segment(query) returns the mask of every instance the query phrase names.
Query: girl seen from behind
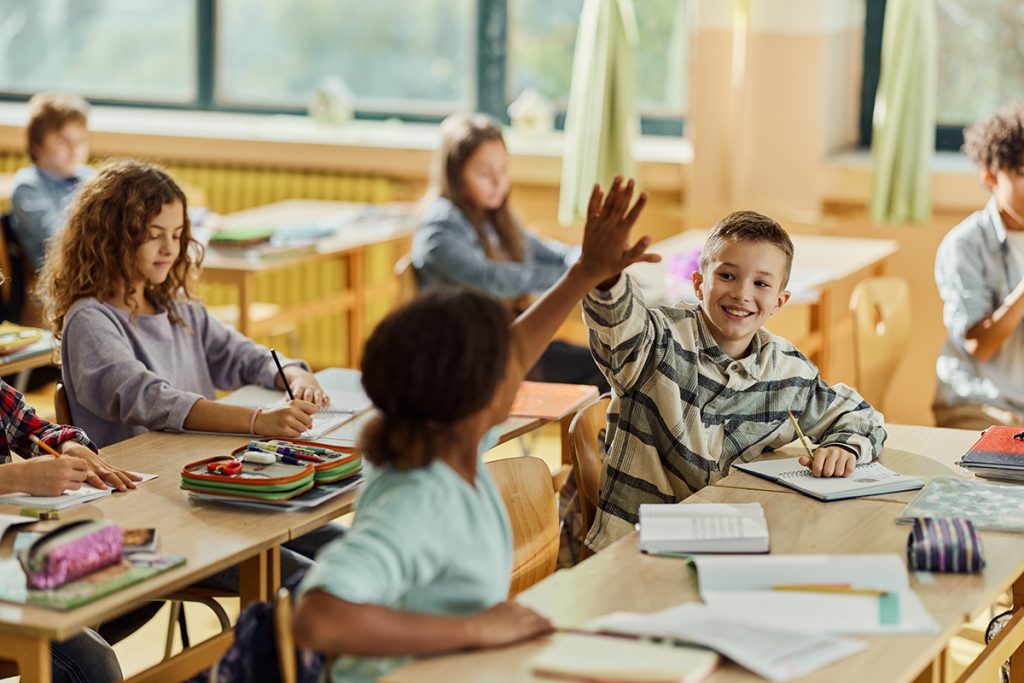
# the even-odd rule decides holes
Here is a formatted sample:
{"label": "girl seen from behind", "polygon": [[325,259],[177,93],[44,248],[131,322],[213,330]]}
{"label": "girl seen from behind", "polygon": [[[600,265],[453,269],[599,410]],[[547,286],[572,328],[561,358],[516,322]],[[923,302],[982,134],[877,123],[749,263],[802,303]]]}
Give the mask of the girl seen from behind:
{"label": "girl seen from behind", "polygon": [[298,646],[338,656],[332,671],[333,681],[372,681],[404,662],[404,657],[513,643],[551,630],[547,619],[506,599],[512,568],[511,532],[504,505],[481,457],[497,440],[496,426],[506,418],[514,395],[527,370],[535,364],[553,334],[586,292],[627,264],[658,259],[646,253],[647,237],[628,247],[628,234],[645,201],[643,197],[629,210],[633,187],[616,180],[604,202],[597,187],[592,196],[581,256],[546,294],[510,325],[507,307],[493,297],[469,290],[440,290],[426,294],[385,318],[369,338],[362,361],[364,387],[380,413],[364,433],[363,450],[375,466],[358,501],[355,525],[346,537],[325,547],[302,585],[294,626]]}

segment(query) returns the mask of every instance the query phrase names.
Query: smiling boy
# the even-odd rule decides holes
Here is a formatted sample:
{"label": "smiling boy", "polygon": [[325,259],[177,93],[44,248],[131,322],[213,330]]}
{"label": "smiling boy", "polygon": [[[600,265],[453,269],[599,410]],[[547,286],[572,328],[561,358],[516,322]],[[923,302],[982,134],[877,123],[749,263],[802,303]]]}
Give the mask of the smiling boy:
{"label": "smiling boy", "polygon": [[677,502],[726,475],[735,460],[748,461],[796,439],[786,413],[792,410],[805,434],[819,445],[812,460],[801,458],[815,476],[849,476],[857,463],[876,459],[886,438],[882,417],[847,385],[830,386],[820,378],[816,367],[789,342],[768,332],[762,325],[789,300],[788,284],[794,245],[778,222],[752,211],[732,212],[714,227],[703,247],[699,270],[692,278],[699,303],[647,308],[641,293],[626,274],[603,283],[584,300],[584,316],[590,331],[591,351],[614,390],[608,416],[608,455],[602,472],[599,508],[586,542],[597,551],[633,530],[641,503]]}

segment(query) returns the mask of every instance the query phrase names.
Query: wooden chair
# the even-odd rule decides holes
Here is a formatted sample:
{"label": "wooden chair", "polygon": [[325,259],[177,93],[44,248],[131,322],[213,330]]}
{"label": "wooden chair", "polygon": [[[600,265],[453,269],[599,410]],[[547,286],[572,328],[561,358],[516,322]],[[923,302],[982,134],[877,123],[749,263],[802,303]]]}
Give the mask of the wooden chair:
{"label": "wooden chair", "polygon": [[492,461],[487,465],[506,506],[511,524],[514,554],[512,577],[509,592],[509,598],[553,573],[557,562],[560,532],[556,498],[548,465],[539,458],[525,456]]}
{"label": "wooden chair", "polygon": [[290,592],[283,587],[278,590],[276,599],[274,603],[273,618],[277,655],[282,683],[297,683],[297,673],[295,659],[295,644],[292,632],[292,608]]}
{"label": "wooden chair", "polygon": [[417,294],[418,286],[412,261],[412,257],[411,253],[407,253],[397,260],[393,269],[393,273],[399,282],[399,291],[398,304],[400,305],[412,300]]}
{"label": "wooden chair", "polygon": [[858,283],[851,296],[851,309],[854,327],[854,350],[856,389],[871,404],[881,410],[887,389],[909,342],[911,315],[909,287],[904,278],[886,276],[868,278]]}
{"label": "wooden chair", "polygon": [[56,420],[58,424],[67,425],[73,425],[66,390],[62,380],[58,380],[55,387],[54,402]]}
{"label": "wooden chair", "polygon": [[956,683],[986,683],[1000,680],[1000,669],[1003,664],[1017,649],[1015,643],[1019,643],[1024,635],[1024,609],[1018,609],[988,645],[984,654],[975,659],[958,679]]}
{"label": "wooden chair", "polygon": [[[599,497],[600,475],[604,457],[604,445],[600,436],[607,424],[607,411],[611,400],[609,394],[604,394],[580,409],[571,422],[568,430],[572,465],[576,474],[577,494],[581,512],[584,537],[594,522]],[[584,543],[581,543],[579,559],[584,559],[591,553]]]}

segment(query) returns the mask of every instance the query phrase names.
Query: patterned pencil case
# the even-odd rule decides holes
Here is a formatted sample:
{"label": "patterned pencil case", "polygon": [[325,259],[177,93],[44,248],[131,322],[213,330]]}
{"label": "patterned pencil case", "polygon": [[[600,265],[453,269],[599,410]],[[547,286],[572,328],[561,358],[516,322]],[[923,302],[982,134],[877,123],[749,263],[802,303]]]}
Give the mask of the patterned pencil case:
{"label": "patterned pencil case", "polygon": [[118,563],[122,559],[123,529],[108,520],[78,520],[63,525],[43,535],[18,557],[27,577],[28,588],[45,589],[57,587],[110,565]]}
{"label": "patterned pencil case", "polygon": [[913,528],[908,538],[907,549],[908,565],[913,570],[962,573],[979,573],[985,565],[980,538],[972,522],[968,519],[956,518],[925,518],[914,518]]}

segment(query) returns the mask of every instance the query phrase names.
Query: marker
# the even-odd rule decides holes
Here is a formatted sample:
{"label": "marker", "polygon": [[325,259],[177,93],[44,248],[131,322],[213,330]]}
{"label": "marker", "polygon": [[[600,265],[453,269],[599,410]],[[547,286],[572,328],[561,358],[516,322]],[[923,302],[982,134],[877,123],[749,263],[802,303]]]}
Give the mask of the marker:
{"label": "marker", "polygon": [[251,450],[266,452],[284,456],[288,456],[298,460],[304,460],[319,463],[324,461],[316,455],[299,451],[289,446],[280,446],[265,442],[255,441],[250,441],[247,448]]}
{"label": "marker", "polygon": [[306,463],[291,455],[278,454],[277,456],[278,460],[284,464],[293,465],[301,465],[305,466]]}
{"label": "marker", "polygon": [[345,454],[339,451],[319,447],[303,445],[293,444],[286,442],[276,440],[272,440],[267,442],[275,445],[287,447],[297,452],[303,452],[315,455],[326,456],[338,456]]}

